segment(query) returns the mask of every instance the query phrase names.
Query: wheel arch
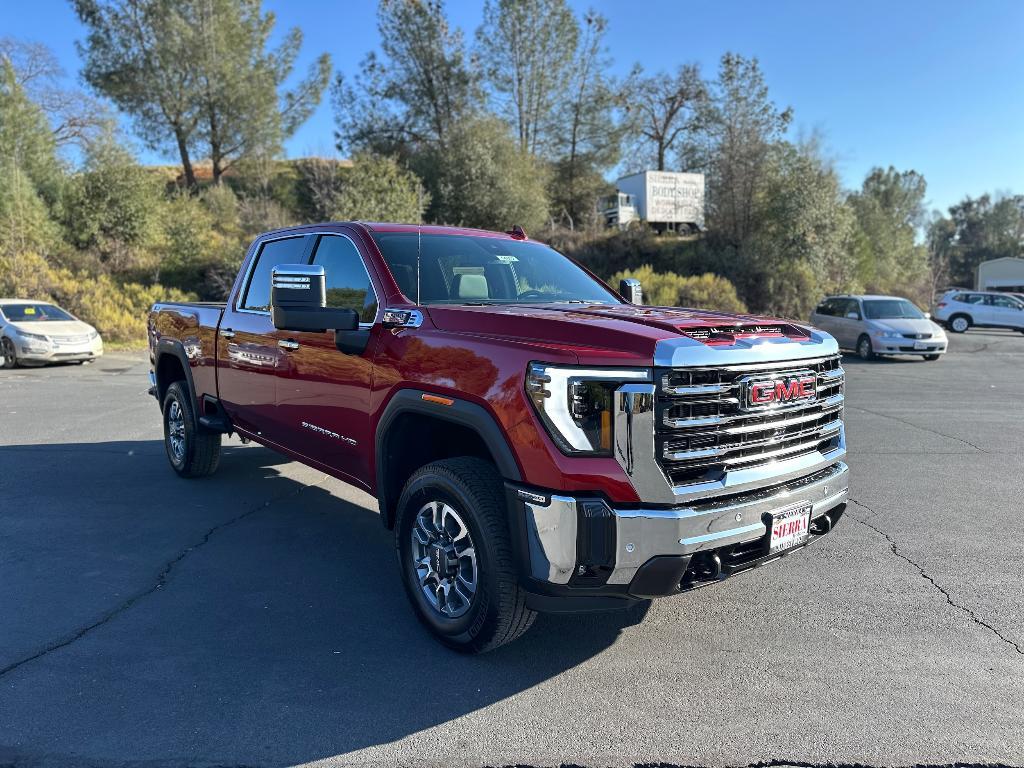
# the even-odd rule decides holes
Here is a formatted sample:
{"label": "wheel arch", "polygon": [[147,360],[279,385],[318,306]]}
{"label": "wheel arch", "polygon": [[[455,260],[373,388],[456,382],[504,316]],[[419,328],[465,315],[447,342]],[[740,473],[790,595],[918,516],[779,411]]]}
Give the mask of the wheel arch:
{"label": "wheel arch", "polygon": [[375,437],[376,492],[379,501],[382,522],[389,530],[395,523],[396,505],[406,479],[418,468],[433,461],[460,456],[475,456],[491,461],[501,476],[507,480],[520,481],[522,477],[519,466],[504,433],[494,417],[482,405],[455,398],[446,397],[451,403],[441,404],[422,399],[429,392],[413,389],[402,389],[392,397],[378,422]]}
{"label": "wheel arch", "polygon": [[158,343],[155,357],[154,370],[156,381],[158,403],[162,404],[168,388],[173,382],[182,380],[186,382],[192,401],[197,413],[201,413],[198,402],[190,365],[182,343],[176,339],[161,338]]}

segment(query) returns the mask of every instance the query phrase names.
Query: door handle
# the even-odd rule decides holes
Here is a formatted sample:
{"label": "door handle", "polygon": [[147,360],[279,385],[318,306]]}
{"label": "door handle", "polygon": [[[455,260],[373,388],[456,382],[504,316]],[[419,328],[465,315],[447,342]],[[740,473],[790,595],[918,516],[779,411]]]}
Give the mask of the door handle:
{"label": "door handle", "polygon": [[288,350],[294,350],[298,349],[301,345],[297,342],[292,340],[278,340],[278,346],[283,349]]}
{"label": "door handle", "polygon": [[228,328],[226,329],[222,329],[218,332],[221,336],[227,339],[231,339],[235,337],[235,333],[232,329]]}

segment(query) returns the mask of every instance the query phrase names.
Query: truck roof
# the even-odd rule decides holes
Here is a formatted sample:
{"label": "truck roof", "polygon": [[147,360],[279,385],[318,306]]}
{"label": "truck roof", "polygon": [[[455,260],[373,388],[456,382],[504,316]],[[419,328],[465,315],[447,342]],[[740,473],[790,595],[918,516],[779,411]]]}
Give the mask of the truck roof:
{"label": "truck roof", "polygon": [[370,233],[375,232],[403,232],[414,233],[419,232],[425,235],[455,235],[517,239],[507,232],[499,232],[488,230],[464,227],[381,222],[356,221],[334,221],[300,225],[273,230],[272,233],[281,233],[304,230],[321,226],[329,226],[346,225],[359,227]]}

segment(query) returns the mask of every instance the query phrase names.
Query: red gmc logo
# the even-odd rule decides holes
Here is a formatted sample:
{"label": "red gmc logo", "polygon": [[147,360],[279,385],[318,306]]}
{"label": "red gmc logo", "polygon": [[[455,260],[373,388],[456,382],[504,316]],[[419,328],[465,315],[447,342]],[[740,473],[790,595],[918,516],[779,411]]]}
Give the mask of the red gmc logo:
{"label": "red gmc logo", "polygon": [[781,406],[815,398],[817,378],[812,374],[801,374],[784,378],[749,382],[747,386],[747,408],[758,408],[774,406]]}

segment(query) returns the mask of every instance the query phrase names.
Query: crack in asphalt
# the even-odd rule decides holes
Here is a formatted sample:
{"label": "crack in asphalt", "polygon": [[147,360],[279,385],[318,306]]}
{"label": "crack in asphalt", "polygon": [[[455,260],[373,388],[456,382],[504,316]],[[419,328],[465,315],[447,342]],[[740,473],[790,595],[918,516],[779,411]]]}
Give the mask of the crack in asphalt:
{"label": "crack in asphalt", "polygon": [[1005,643],[1013,648],[1019,655],[1024,655],[1024,648],[1014,640],[1004,635],[996,628],[982,619],[970,608],[953,600],[949,592],[927,573],[923,567],[900,550],[894,538],[888,533],[870,522],[879,512],[864,504],[850,497],[849,501],[871,513],[869,517],[863,518],[851,514],[852,520],[874,531],[886,539],[893,554],[915,568],[921,577],[927,581],[942,594],[949,605],[965,613],[975,624],[988,630]]}
{"label": "crack in asphalt", "polygon": [[[154,584],[148,588],[130,597],[95,621],[25,657],[0,668],[0,679],[24,665],[56,651],[69,646],[128,610],[144,598],[155,593],[166,585],[174,568],[193,552],[206,544],[214,534],[241,521],[258,512],[280,502],[299,495],[307,489],[322,485],[330,476],[324,475],[319,481],[305,485],[301,485],[298,489],[267,500],[231,518],[208,529],[199,540],[183,549],[173,558],[165,563]],[[0,768],[5,768],[6,764],[0,762]]]}
{"label": "crack in asphalt", "polygon": [[883,418],[891,419],[923,431],[939,436],[961,442],[983,453],[988,453],[990,452],[973,443],[962,438],[946,434],[930,428],[919,425],[899,417],[870,410],[863,407],[845,403],[845,407],[854,409]]}

